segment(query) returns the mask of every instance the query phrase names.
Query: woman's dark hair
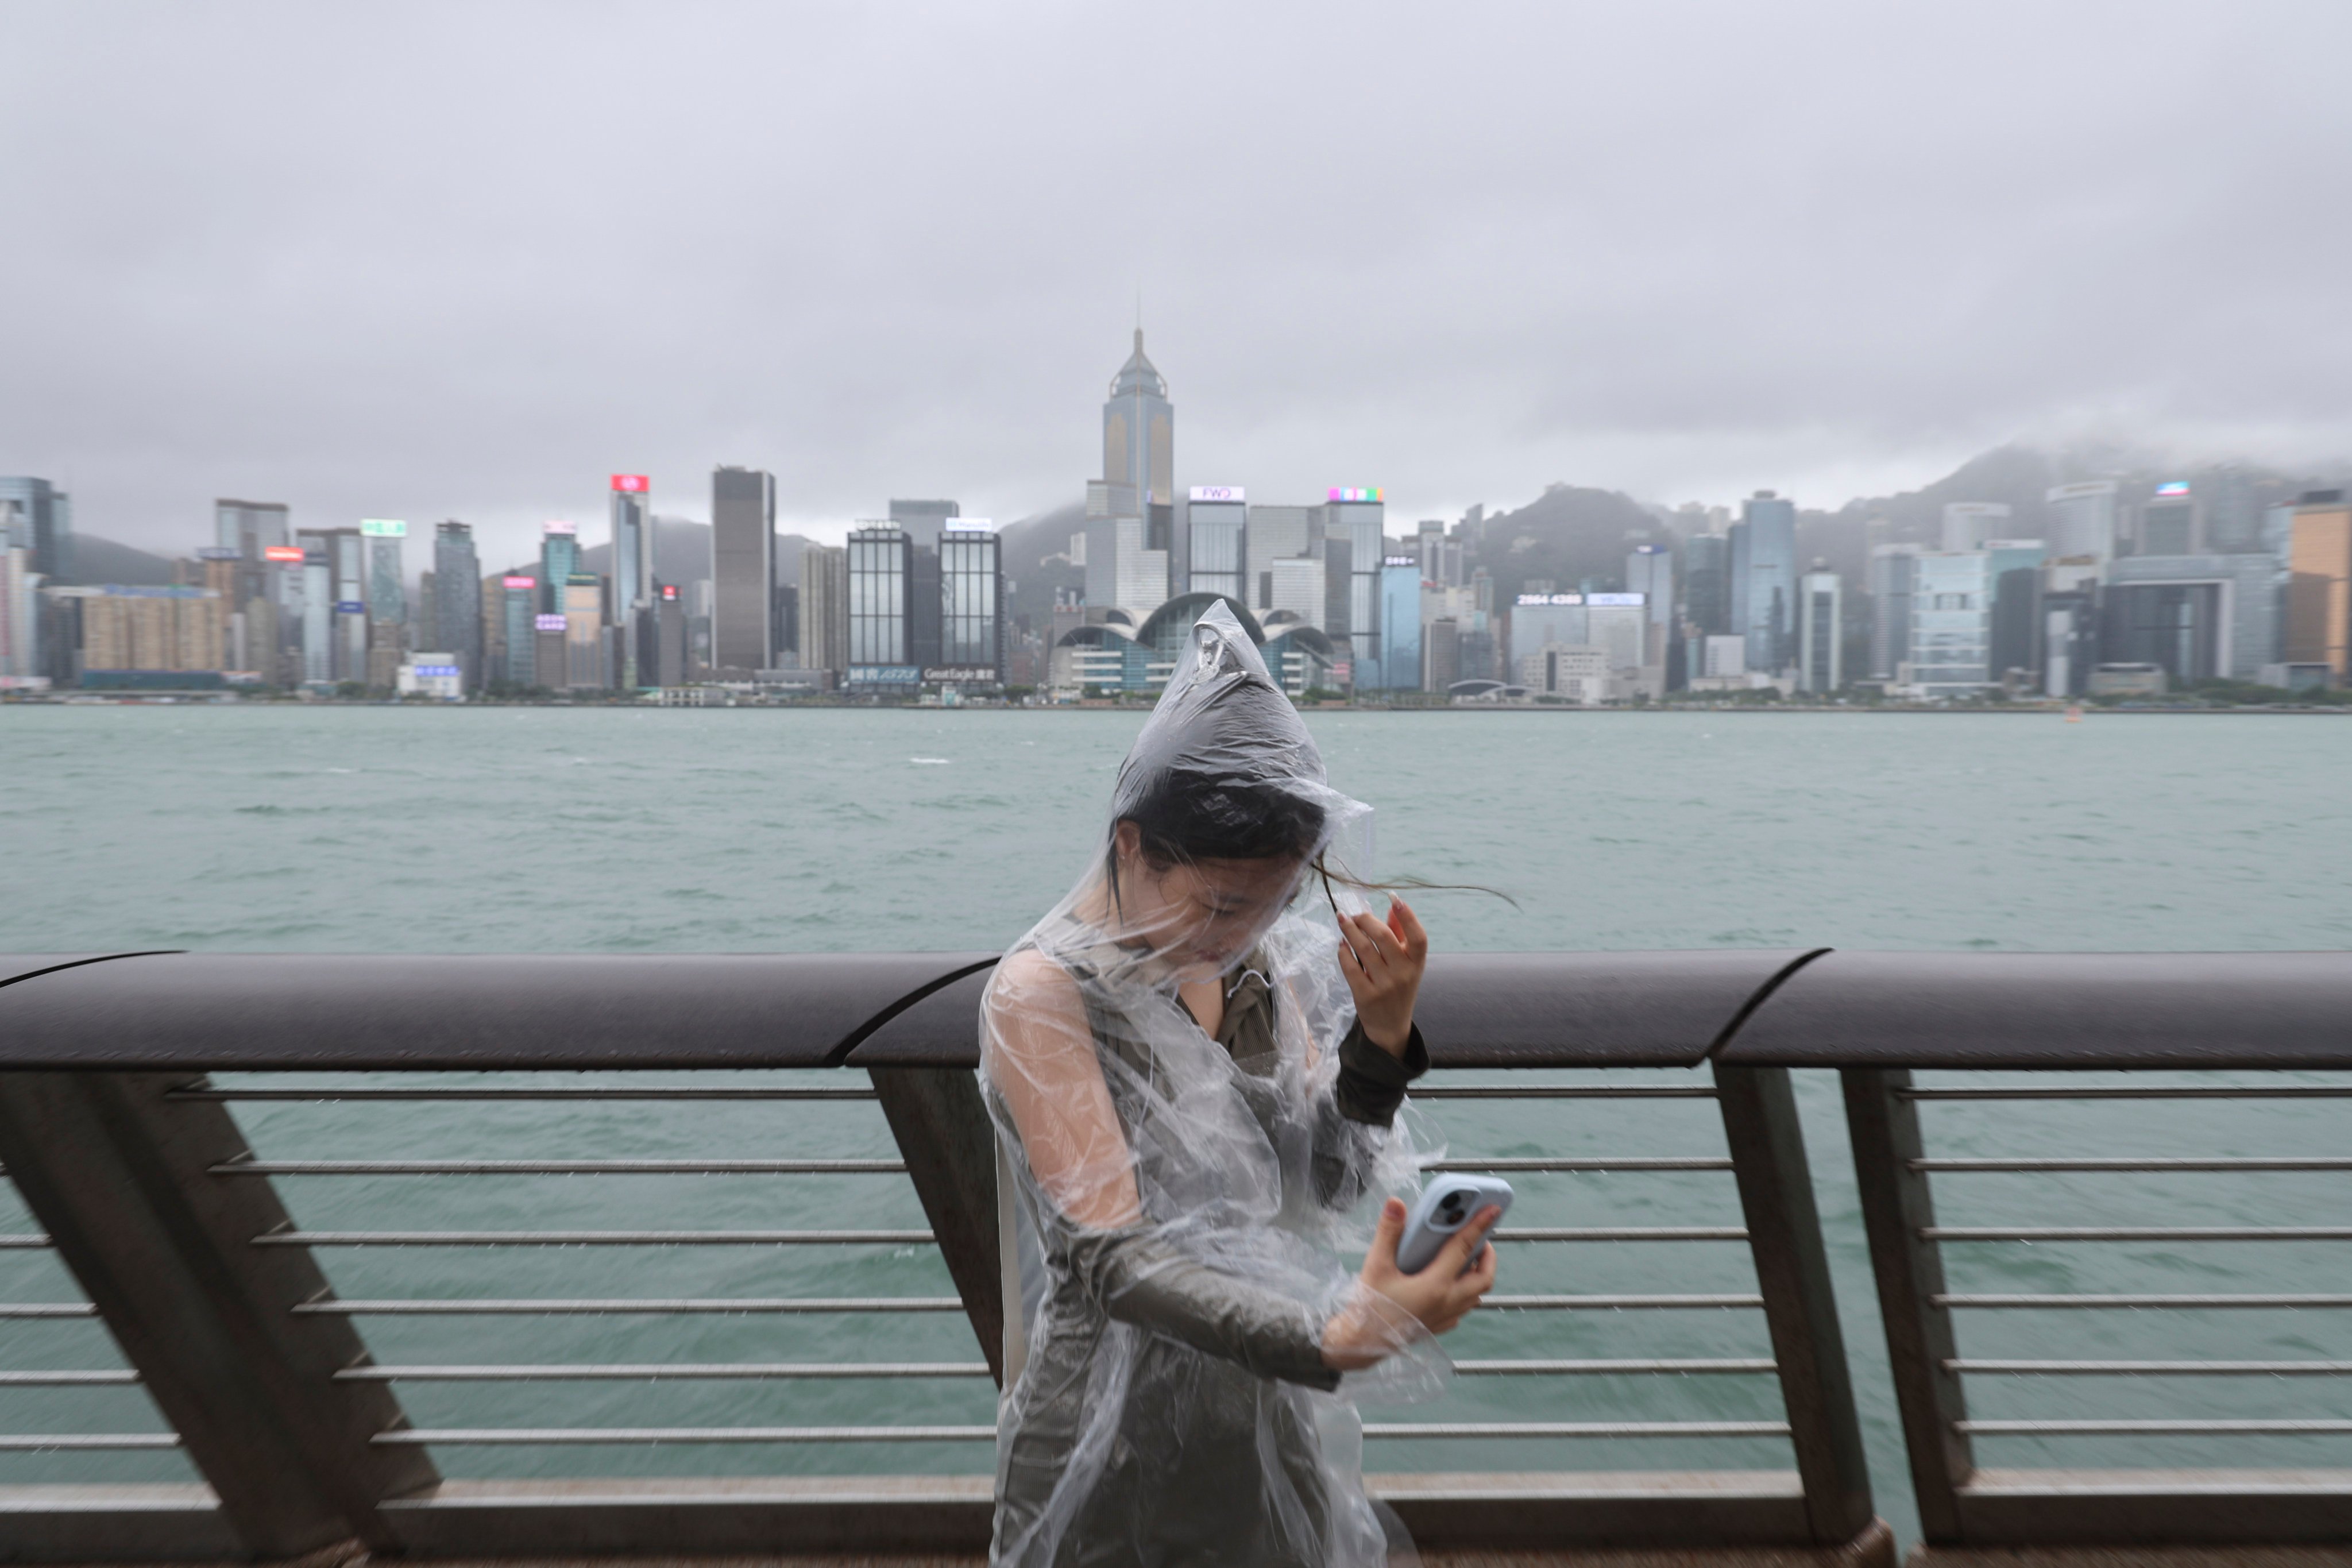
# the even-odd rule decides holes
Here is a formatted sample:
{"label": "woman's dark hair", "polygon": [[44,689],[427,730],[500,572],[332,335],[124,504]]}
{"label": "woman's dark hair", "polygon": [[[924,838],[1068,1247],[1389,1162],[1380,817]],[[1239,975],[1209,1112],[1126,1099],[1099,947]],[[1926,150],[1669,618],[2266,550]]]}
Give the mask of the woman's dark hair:
{"label": "woman's dark hair", "polygon": [[1253,781],[1216,777],[1187,770],[1172,770],[1153,780],[1150,789],[1121,816],[1137,826],[1142,852],[1155,864],[1163,866],[1207,859],[1257,860],[1281,858],[1305,858],[1316,853],[1323,836],[1327,815],[1322,805],[1292,791]]}

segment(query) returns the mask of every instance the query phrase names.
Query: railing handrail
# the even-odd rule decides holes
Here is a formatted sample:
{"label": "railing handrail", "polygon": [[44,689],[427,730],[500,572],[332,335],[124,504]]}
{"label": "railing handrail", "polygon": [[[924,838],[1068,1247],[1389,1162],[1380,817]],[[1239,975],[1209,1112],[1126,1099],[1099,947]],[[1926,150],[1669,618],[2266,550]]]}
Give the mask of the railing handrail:
{"label": "railing handrail", "polygon": [[[840,1066],[972,1067],[978,1056],[973,1016],[995,954],[962,953],[412,955],[134,953],[0,958],[0,1069],[237,1070],[691,1069]],[[1436,1061],[1449,1068],[1696,1067],[1712,1059],[1734,1066],[2073,1068],[2352,1068],[2352,953],[1952,953],[1783,950],[1433,954],[1420,1011]]]}

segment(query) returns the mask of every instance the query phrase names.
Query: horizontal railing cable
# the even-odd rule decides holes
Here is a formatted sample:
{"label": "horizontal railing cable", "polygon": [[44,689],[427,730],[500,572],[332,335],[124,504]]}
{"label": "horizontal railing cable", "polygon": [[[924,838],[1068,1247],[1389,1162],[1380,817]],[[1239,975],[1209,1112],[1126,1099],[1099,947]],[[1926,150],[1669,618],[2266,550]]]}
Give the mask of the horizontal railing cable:
{"label": "horizontal railing cable", "polygon": [[2153,1173],[2196,1172],[2352,1172],[2352,1157],[2309,1156],[2260,1157],[2170,1157],[1924,1158],[1908,1161],[1911,1170],[1926,1173],[2094,1173],[2104,1172]]}
{"label": "horizontal railing cable", "polygon": [[1764,1298],[1758,1294],[1553,1295],[1489,1295],[1483,1300],[1485,1308],[1499,1310],[1665,1310],[1761,1309]]}
{"label": "horizontal railing cable", "polygon": [[840,1245],[933,1245],[936,1237],[928,1230],[559,1231],[284,1231],[255,1237],[252,1244],[260,1247],[614,1247]]}
{"label": "horizontal railing cable", "polygon": [[956,1426],[756,1427],[460,1428],[404,1429],[376,1434],[370,1441],[386,1447],[446,1447],[717,1444],[782,1444],[852,1442],[992,1441],[998,1434],[995,1426]]}
{"label": "horizontal railing cable", "polygon": [[1927,1226],[1917,1231],[1923,1239],[1943,1242],[2183,1241],[2352,1241],[2352,1226],[2062,1226],[2027,1227]]}
{"label": "horizontal railing cable", "polygon": [[2137,1309],[2158,1310],[2244,1309],[2336,1309],[2352,1307],[2352,1294],[1938,1294],[1928,1298],[1937,1306],[1959,1309]]}
{"label": "horizontal railing cable", "polygon": [[1414,1088],[1410,1093],[1414,1100],[1563,1100],[1716,1099],[1718,1093],[1712,1085],[1569,1085],[1497,1086],[1471,1085]]}
{"label": "horizontal railing cable", "polygon": [[0,1387],[135,1386],[140,1381],[138,1374],[131,1370],[92,1369],[89,1370],[0,1371]]}
{"label": "horizontal railing cable", "polygon": [[574,1160],[427,1159],[415,1160],[238,1160],[207,1167],[214,1175],[277,1177],[317,1175],[668,1174],[887,1174],[907,1173],[904,1161],[881,1159],[636,1159]]}
{"label": "horizontal railing cable", "polygon": [[1490,1234],[1490,1239],[1499,1242],[1742,1242],[1750,1238],[1746,1228],[1737,1226],[1631,1226],[1623,1227],[1537,1227],[1498,1228]]}
{"label": "horizontal railing cable", "polygon": [[2256,1099],[2352,1099],[2352,1086],[2105,1086],[2070,1088],[1988,1086],[1984,1087],[1913,1087],[1895,1089],[1897,1099],[1929,1101]]}
{"label": "horizontal railing cable", "polygon": [[39,1233],[0,1234],[0,1250],[38,1250],[52,1249],[54,1245],[48,1235]]}
{"label": "horizontal railing cable", "polygon": [[1635,1172],[1729,1171],[1735,1167],[1728,1157],[1665,1156],[1463,1157],[1425,1163],[1419,1167],[1423,1171],[1462,1173],[1511,1172],[1598,1173]]}
{"label": "horizontal railing cable", "polygon": [[38,1302],[0,1304],[0,1320],[97,1319],[98,1314],[96,1307],[89,1303]]}
{"label": "horizontal railing cable", "polygon": [[2105,1375],[2333,1376],[2352,1374],[2352,1361],[2293,1360],[2284,1361],[2085,1361],[1950,1358],[1941,1363],[1947,1371],[1957,1373],[1980,1375],[2088,1376]]}
{"label": "horizontal railing cable", "polygon": [[0,1453],[36,1453],[58,1451],[126,1451],[174,1449],[181,1446],[181,1438],[174,1433],[91,1433],[86,1434],[0,1435]]}
{"label": "horizontal railing cable", "polygon": [[2180,1419],[1962,1420],[1952,1423],[1954,1429],[1971,1436],[2183,1436],[2284,1435],[2329,1436],[2352,1435],[2352,1419],[2310,1418],[2255,1418],[2248,1419]]}
{"label": "horizontal railing cable", "polygon": [[447,1088],[362,1088],[183,1089],[167,1091],[166,1099],[183,1101],[239,1102],[386,1101],[815,1101],[875,1100],[877,1093],[870,1088],[828,1087],[791,1088],[590,1087],[546,1089],[521,1087]]}
{"label": "horizontal railing cable", "polygon": [[1461,1375],[1628,1375],[1769,1374],[1779,1370],[1775,1362],[1768,1358],[1741,1359],[1685,1359],[1481,1360],[1455,1362],[1453,1371]]}
{"label": "horizontal railing cable", "polygon": [[422,1299],[324,1300],[297,1304],[289,1310],[298,1316],[617,1315],[941,1312],[962,1311],[963,1304],[958,1297],[880,1297],[875,1298],[497,1299]]}
{"label": "horizontal railing cable", "polygon": [[[375,1435],[371,1441],[381,1446],[421,1447],[787,1444],[835,1442],[993,1441],[998,1434],[994,1425],[839,1426],[425,1428],[396,1430]],[[1373,1439],[1577,1438],[1787,1438],[1791,1431],[1785,1422],[1756,1421],[1684,1422],[1375,1423],[1365,1425],[1362,1436]]]}
{"label": "horizontal railing cable", "polygon": [[678,1363],[373,1365],[340,1369],[332,1377],[341,1382],[404,1382],[718,1381],[779,1379],[843,1379],[989,1377],[990,1370],[985,1362],[966,1363]]}

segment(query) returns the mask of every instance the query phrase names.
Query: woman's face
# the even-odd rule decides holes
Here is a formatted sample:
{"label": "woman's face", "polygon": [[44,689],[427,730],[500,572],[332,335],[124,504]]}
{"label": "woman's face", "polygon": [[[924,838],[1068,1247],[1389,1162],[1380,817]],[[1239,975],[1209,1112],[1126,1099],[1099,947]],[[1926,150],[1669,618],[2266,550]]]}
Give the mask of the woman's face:
{"label": "woman's face", "polygon": [[1142,940],[1185,981],[1210,978],[1223,972],[1256,944],[1295,897],[1304,865],[1299,858],[1288,856],[1253,860],[1211,859],[1158,867],[1140,851],[1139,835],[1132,823],[1119,823],[1115,842],[1119,868],[1118,910],[1125,941]]}

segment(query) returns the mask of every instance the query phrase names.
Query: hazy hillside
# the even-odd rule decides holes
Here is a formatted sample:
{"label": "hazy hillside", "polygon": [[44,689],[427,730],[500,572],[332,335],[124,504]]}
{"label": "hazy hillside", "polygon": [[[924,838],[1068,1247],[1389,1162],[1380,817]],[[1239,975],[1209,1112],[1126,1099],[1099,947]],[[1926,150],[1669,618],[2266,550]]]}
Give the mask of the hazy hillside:
{"label": "hazy hillside", "polygon": [[[685,585],[711,575],[709,525],[688,521],[663,520],[656,531],[655,574],[659,581]],[[813,541],[796,533],[780,533],[776,536],[776,574],[779,584],[798,587],[803,551]],[[601,574],[610,574],[610,542],[586,547],[582,552],[583,570]]]}
{"label": "hazy hillside", "polygon": [[73,542],[75,581],[85,584],[168,585],[175,582],[172,559],[91,535],[76,533]]}
{"label": "hazy hillside", "polygon": [[1507,603],[1528,579],[1550,579],[1560,592],[1575,591],[1589,578],[1599,587],[1622,587],[1626,555],[1635,543],[1669,542],[1673,533],[1645,508],[1622,493],[1556,484],[1524,508],[1487,517],[1475,563],[1485,566],[1496,581],[1498,600]]}
{"label": "hazy hillside", "polygon": [[1084,568],[1070,565],[1066,559],[1071,536],[1084,530],[1084,500],[1010,523],[1001,530],[1003,571],[1010,584],[1007,595],[1007,618],[1026,615],[1034,630],[1045,629],[1057,587],[1084,588]]}

